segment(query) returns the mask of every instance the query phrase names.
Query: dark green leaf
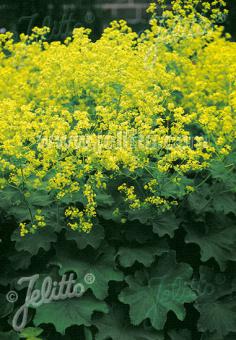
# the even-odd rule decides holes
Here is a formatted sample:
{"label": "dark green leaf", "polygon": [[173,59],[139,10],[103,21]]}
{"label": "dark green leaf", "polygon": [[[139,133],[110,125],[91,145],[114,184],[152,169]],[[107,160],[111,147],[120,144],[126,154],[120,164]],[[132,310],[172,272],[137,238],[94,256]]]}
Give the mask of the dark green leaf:
{"label": "dark green leaf", "polygon": [[154,245],[156,246],[132,247],[125,247],[121,247],[118,252],[117,255],[118,255],[120,264],[124,267],[130,267],[135,264],[136,261],[143,264],[143,265],[147,267],[150,266],[154,261],[157,254],[159,256],[166,252],[168,252],[168,247],[166,243],[164,242],[158,242]]}
{"label": "dark green leaf", "polygon": [[[236,229],[234,224],[221,226],[217,225],[209,225],[205,228],[201,228],[197,225],[190,225],[185,227],[187,233],[186,240],[185,238],[186,243],[195,243],[199,245],[201,252],[201,258],[203,262],[207,261],[213,257],[218,263],[221,269],[224,270],[226,266],[227,260],[236,261]],[[227,219],[224,223],[228,223]]]}
{"label": "dark green leaf", "polygon": [[179,320],[184,320],[186,312],[184,306],[185,303],[193,302],[197,296],[190,287],[189,281],[192,275],[192,269],[188,264],[176,263],[174,251],[169,254],[162,256],[156,266],[151,270],[149,280],[145,283],[138,282],[137,277],[128,276],[126,280],[129,286],[122,291],[119,297],[120,301],[130,305],[130,317],[133,325],[138,325],[146,319],[150,319],[152,326],[159,330],[163,329],[167,318],[167,312],[172,311],[175,313]]}
{"label": "dark green leaf", "polygon": [[51,243],[56,242],[57,238],[57,236],[55,232],[50,228],[46,227],[41,230],[37,230],[35,234],[28,234],[23,237],[21,237],[18,230],[16,230],[12,236],[12,241],[16,241],[16,249],[19,251],[26,251],[33,255],[36,255],[41,248],[47,251],[51,248]]}
{"label": "dark green leaf", "polygon": [[91,324],[91,318],[94,312],[97,311],[107,313],[108,309],[105,303],[97,300],[95,298],[88,296],[82,296],[82,297],[53,302],[46,304],[42,305],[36,309],[36,314],[34,318],[34,324],[37,326],[43,324],[53,324],[55,328],[59,333],[64,334],[67,328],[74,325],[81,326],[79,325],[90,326]]}
{"label": "dark green leaf", "polygon": [[146,330],[141,327],[134,327],[129,324],[127,316],[125,315],[125,311],[123,307],[119,305],[114,305],[110,310],[109,314],[98,317],[92,323],[98,328],[98,332],[95,338],[97,340],[109,340],[107,339],[117,340],[164,340],[163,333],[152,330]]}
{"label": "dark green leaf", "polygon": [[85,254],[79,253],[77,254],[67,249],[59,248],[57,249],[57,253],[55,259],[51,263],[60,266],[60,274],[62,275],[67,272],[71,272],[72,271],[76,273],[79,280],[86,281],[86,274],[92,274],[94,278],[94,282],[86,287],[87,290],[89,287],[97,298],[103,300],[107,296],[108,292],[108,285],[110,281],[123,281],[123,274],[116,269],[115,260],[115,253],[114,249],[110,248],[104,247],[104,249],[99,251],[98,252],[96,257],[92,256],[90,257]]}
{"label": "dark green leaf", "polygon": [[153,225],[153,229],[154,233],[156,233],[161,237],[165,235],[169,235],[170,237],[174,237],[174,231],[178,229],[181,222],[181,219],[177,218],[173,212],[166,212],[166,213],[161,215],[155,219]]}
{"label": "dark green leaf", "polygon": [[225,274],[215,274],[209,267],[200,267],[200,279],[197,290],[198,296],[195,306],[200,314],[198,325],[199,331],[206,332],[215,333],[216,338],[224,339],[227,334],[231,332],[236,332],[236,303],[235,298],[232,294],[235,289],[228,278]]}
{"label": "dark green leaf", "polygon": [[97,224],[96,224],[90,232],[88,233],[78,231],[66,230],[66,239],[75,241],[79,249],[83,249],[87,247],[89,245],[96,249],[97,248],[99,247],[101,243],[104,238],[104,229],[101,225]]}

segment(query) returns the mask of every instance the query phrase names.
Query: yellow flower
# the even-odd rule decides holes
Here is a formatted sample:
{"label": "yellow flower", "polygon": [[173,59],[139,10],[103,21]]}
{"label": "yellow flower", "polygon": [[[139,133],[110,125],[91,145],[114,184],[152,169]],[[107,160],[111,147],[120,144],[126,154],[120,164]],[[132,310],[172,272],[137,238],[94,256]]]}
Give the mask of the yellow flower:
{"label": "yellow flower", "polygon": [[155,12],[157,8],[157,7],[156,3],[151,3],[147,10],[146,9],[147,13],[155,13]]}
{"label": "yellow flower", "polygon": [[20,229],[20,233],[21,237],[23,237],[29,233],[29,229],[28,231],[26,223],[20,223],[19,225]]}

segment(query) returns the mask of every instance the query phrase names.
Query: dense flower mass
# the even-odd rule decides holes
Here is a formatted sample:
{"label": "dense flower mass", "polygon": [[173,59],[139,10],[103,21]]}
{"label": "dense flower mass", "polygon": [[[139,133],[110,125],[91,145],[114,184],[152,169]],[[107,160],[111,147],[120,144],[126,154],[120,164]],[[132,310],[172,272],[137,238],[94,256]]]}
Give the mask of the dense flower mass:
{"label": "dense flower mass", "polygon": [[151,14],[150,27],[138,36],[123,20],[111,23],[97,42],[89,40],[89,30],[82,28],[75,29],[72,37],[68,37],[64,42],[46,42],[47,28],[35,28],[30,36],[22,34],[19,42],[14,42],[11,33],[0,34],[0,186],[3,191],[10,187],[19,190],[29,216],[19,220],[23,235],[47,224],[47,220],[37,203],[29,203],[32,192],[48,191],[58,205],[63,206],[68,225],[73,229],[90,230],[96,217],[99,201],[116,198],[117,205],[112,212],[124,219],[124,209],[141,209],[152,206],[162,211],[178,203],[178,198],[193,190],[189,174],[207,168],[212,159],[221,159],[232,150],[236,132],[235,112],[236,108],[236,45],[223,35],[223,29],[213,22],[219,22],[220,15],[225,13],[223,1],[214,1],[211,6],[203,1],[201,5],[195,6],[199,1],[180,1],[173,1],[171,10],[163,5],[161,18],[155,14],[156,5],[152,4],[148,10]]}

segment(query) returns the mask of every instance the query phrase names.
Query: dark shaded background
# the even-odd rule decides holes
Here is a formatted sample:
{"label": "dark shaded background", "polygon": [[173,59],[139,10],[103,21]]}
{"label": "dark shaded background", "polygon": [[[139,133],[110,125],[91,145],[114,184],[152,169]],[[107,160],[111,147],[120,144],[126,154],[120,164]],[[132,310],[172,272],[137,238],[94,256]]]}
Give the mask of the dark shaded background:
{"label": "dark shaded background", "polygon": [[[17,37],[20,32],[30,33],[32,27],[45,25],[51,27],[50,40],[61,40],[70,34],[74,27],[85,26],[93,29],[92,37],[95,39],[99,37],[104,27],[112,20],[121,18],[126,19],[129,23],[136,31],[140,31],[144,29],[148,21],[148,17],[145,11],[150,1],[148,0],[58,0],[0,0],[0,32],[7,30],[14,31]],[[226,31],[231,33],[235,41],[236,37],[236,0],[228,0],[229,15],[225,23]]]}

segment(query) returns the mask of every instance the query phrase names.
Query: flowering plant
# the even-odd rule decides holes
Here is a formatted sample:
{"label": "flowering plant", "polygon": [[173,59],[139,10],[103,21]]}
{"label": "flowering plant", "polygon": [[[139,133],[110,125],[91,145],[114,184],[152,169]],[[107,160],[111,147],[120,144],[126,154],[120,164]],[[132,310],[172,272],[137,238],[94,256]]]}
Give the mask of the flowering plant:
{"label": "flowering plant", "polygon": [[[39,218],[40,204],[34,204],[34,196],[41,191],[50,193],[50,200],[58,205],[69,204],[64,213],[72,229],[90,230],[96,217],[100,199],[98,195],[105,195],[107,201],[112,202],[110,185],[121,198],[114,203],[114,210],[121,219],[126,217],[128,209],[148,209],[152,207],[161,211],[178,204],[178,199],[194,189],[192,181],[187,174],[206,169],[212,159],[222,159],[230,152],[235,136],[235,62],[235,51],[234,44],[222,37],[222,28],[211,24],[218,12],[213,6],[211,20],[199,14],[189,0],[181,7],[181,1],[174,1],[172,11],[164,8],[160,23],[153,13],[149,28],[140,35],[133,32],[124,21],[114,22],[104,32],[100,40],[93,42],[89,39],[89,30],[81,28],[74,30],[73,36],[62,43],[45,41],[49,28],[35,28],[31,36],[21,35],[21,40],[15,44],[10,33],[1,34],[1,65],[0,116],[1,134],[0,179],[3,192],[9,188],[14,189],[25,197],[20,200],[26,212],[19,220],[22,235],[49,224],[47,213],[43,211]],[[209,4],[204,2],[203,10],[210,11]],[[152,12],[156,9],[152,3],[148,12]],[[166,190],[167,185],[174,189]],[[79,202],[81,207],[75,207]],[[175,191],[181,192],[176,196]]]}
{"label": "flowering plant", "polygon": [[[231,339],[228,333],[236,332],[234,311],[236,305],[229,297],[233,292],[233,278],[227,278],[228,289],[218,293],[216,275],[226,281],[226,274],[219,273],[219,269],[228,273],[231,262],[235,267],[235,225],[236,159],[235,155],[236,119],[236,50],[235,45],[217,24],[226,13],[224,0],[214,1],[210,5],[207,1],[173,0],[171,10],[162,0],[147,9],[151,16],[149,28],[139,35],[131,30],[124,20],[112,22],[98,41],[91,42],[88,29],[78,28],[63,42],[47,42],[48,27],[35,28],[30,36],[22,34],[18,42],[14,41],[11,33],[0,34],[0,184],[1,188],[0,207],[7,222],[13,217],[18,226],[11,236],[11,247],[14,241],[18,255],[11,254],[9,259],[30,273],[42,254],[46,266],[41,268],[42,276],[50,264],[53,274],[61,275],[70,270],[79,275],[90,268],[97,273],[98,279],[81,302],[59,302],[37,308],[34,324],[53,323],[57,332],[63,333],[72,325],[80,326],[78,334],[90,340],[96,332],[96,340],[115,339],[172,339],[198,337],[202,339]],[[198,326],[188,323],[179,331],[178,320],[184,320],[186,314],[184,303],[190,309],[200,312]],[[62,312],[66,307],[71,311],[61,325],[54,310]],[[128,304],[131,322],[123,332],[122,327],[127,311]],[[190,260],[188,243],[195,244],[197,254]],[[210,295],[202,287],[207,280],[214,291]],[[176,319],[171,325],[169,311],[175,312]],[[230,317],[224,329],[224,311]],[[92,317],[93,311],[100,311],[104,315]],[[213,304],[213,321],[208,315]],[[160,18],[156,13],[157,8],[163,12]],[[72,317],[78,308],[82,314]],[[55,255],[54,261],[48,260],[50,255]],[[51,339],[49,330],[45,329],[47,336]],[[0,285],[8,284],[7,280]]]}

